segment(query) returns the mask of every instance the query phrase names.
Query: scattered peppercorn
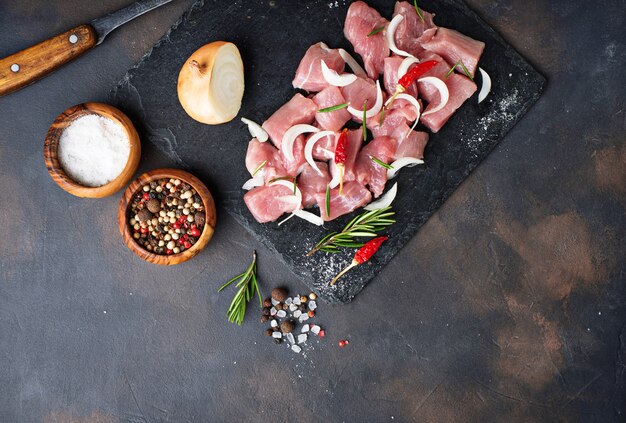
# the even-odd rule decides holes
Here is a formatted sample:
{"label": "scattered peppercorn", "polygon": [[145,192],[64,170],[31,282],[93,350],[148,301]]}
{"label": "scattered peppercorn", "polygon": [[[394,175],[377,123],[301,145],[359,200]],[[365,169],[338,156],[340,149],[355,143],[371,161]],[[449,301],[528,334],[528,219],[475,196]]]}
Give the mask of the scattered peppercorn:
{"label": "scattered peppercorn", "polygon": [[137,214],[137,220],[139,220],[141,222],[145,222],[151,219],[152,218],[152,214],[149,210],[145,209],[141,209]]}
{"label": "scattered peppercorn", "polygon": [[270,309],[271,308],[265,307],[262,310],[262,314],[265,316],[269,316],[271,314]]}
{"label": "scattered peppercorn", "polygon": [[275,309],[278,310],[282,310],[283,308],[283,304],[281,303],[279,303],[275,305]]}
{"label": "scattered peppercorn", "polygon": [[286,320],[281,323],[281,329],[283,333],[291,333],[295,329],[295,325],[293,321],[289,320]]}
{"label": "scattered peppercorn", "polygon": [[271,299],[270,298],[266,298],[263,302],[263,307],[270,308],[272,305]]}
{"label": "scattered peppercorn", "polygon": [[195,223],[199,226],[201,226],[205,224],[205,213],[203,212],[198,212],[197,214],[196,212],[194,219],[195,219]]}
{"label": "scattered peppercorn", "polygon": [[315,312],[313,310],[309,310],[307,313],[307,314],[309,317],[310,318],[311,318],[315,316]]}
{"label": "scattered peppercorn", "polygon": [[273,330],[271,328],[267,328],[269,329],[266,329],[265,334],[267,336],[272,336]]}
{"label": "scattered peppercorn", "polygon": [[317,295],[314,293],[310,293],[309,295],[309,299],[312,300],[313,300],[317,299]]}
{"label": "scattered peppercorn", "polygon": [[151,213],[158,213],[161,209],[161,205],[159,201],[155,198],[152,198],[146,202],[146,207]]}
{"label": "scattered peppercorn", "polygon": [[263,323],[268,322],[266,321],[270,318],[268,316],[262,315],[261,318],[261,323]]}
{"label": "scattered peppercorn", "polygon": [[302,303],[306,303],[308,301],[308,297],[303,295],[303,296],[300,297],[300,299]]}
{"label": "scattered peppercorn", "polygon": [[349,344],[349,341],[345,340],[341,340],[338,342],[338,346],[342,348]]}
{"label": "scattered peppercorn", "polygon": [[275,288],[271,291],[271,295],[274,300],[281,302],[285,301],[288,295],[288,291],[284,288]]}

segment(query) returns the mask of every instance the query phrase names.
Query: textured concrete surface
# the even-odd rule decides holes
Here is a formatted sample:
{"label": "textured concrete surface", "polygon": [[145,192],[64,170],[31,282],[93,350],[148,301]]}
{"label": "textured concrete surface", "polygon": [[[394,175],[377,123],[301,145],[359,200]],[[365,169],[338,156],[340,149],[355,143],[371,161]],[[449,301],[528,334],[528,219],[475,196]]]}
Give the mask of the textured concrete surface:
{"label": "textured concrete surface", "polygon": [[[104,45],[46,79],[0,101],[0,281],[0,422],[91,422],[282,421],[590,421],[605,422],[625,420],[626,291],[624,283],[626,180],[625,42],[626,10],[623,1],[469,1],[470,5],[550,79],[537,105],[356,300],[345,306],[321,306],[318,319],[327,329],[327,337],[302,358],[266,340],[253,312],[243,327],[235,327],[224,320],[230,295],[215,293],[220,283],[246,266],[252,249],[258,249],[263,288],[285,283],[295,291],[304,289],[273,256],[222,210],[216,234],[209,248],[192,261],[168,270],[141,263],[123,245],[114,220],[119,197],[82,201],[56,188],[43,166],[42,139],[55,116],[74,103],[105,100],[109,90],[181,14],[189,2],[178,0],[113,33]],[[0,55],[7,54],[124,5],[126,0],[105,1],[0,1]],[[170,163],[146,143],[141,171]],[[335,343],[344,337],[351,342],[342,350]]]}

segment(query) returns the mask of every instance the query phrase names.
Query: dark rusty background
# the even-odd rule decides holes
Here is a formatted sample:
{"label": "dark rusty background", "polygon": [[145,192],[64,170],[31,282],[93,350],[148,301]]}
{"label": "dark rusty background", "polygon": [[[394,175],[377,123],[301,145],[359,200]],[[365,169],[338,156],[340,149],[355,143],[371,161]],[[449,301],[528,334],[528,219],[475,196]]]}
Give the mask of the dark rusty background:
{"label": "dark rusty background", "polygon": [[[27,422],[332,421],[361,422],[402,421],[624,421],[626,412],[625,361],[626,289],[624,283],[626,180],[626,7],[623,1],[468,1],[475,10],[550,79],[539,102],[357,300],[345,306],[321,306],[317,320],[327,328],[327,337],[303,358],[266,340],[254,314],[241,329],[227,323],[224,316],[231,295],[216,294],[218,284],[246,266],[251,249],[258,249],[263,288],[283,283],[298,291],[304,289],[275,258],[221,209],[216,235],[206,251],[187,264],[165,269],[142,263],[124,247],[114,220],[119,195],[101,200],[74,199],[54,185],[43,165],[42,140],[51,121],[67,107],[81,102],[106,100],[109,90],[174,23],[191,1],[178,0],[115,31],[99,48],[42,81],[0,101],[0,422]],[[126,4],[128,0],[92,2],[74,0],[34,1],[0,0],[0,55],[6,55]],[[170,164],[146,142],[140,171]],[[349,347],[338,349],[336,341],[349,338]]]}

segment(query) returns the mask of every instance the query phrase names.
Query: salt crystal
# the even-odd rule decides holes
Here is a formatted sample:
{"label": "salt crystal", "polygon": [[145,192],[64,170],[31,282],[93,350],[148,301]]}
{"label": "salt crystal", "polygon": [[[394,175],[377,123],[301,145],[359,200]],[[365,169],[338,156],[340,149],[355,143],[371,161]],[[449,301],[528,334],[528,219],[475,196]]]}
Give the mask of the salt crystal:
{"label": "salt crystal", "polygon": [[292,304],[293,299],[290,297],[289,297],[285,300],[285,304],[290,305]]}
{"label": "salt crystal", "polygon": [[288,333],[284,335],[286,336],[285,337],[289,343],[294,344],[295,344],[295,339],[293,334],[292,333]]}
{"label": "salt crystal", "polygon": [[296,353],[300,353],[302,349],[297,345],[292,345],[291,349]]}
{"label": "salt crystal", "polygon": [[296,305],[292,304],[289,307],[290,311],[294,312],[295,311],[299,308]]}
{"label": "salt crystal", "polygon": [[272,337],[275,338],[279,339],[282,338],[282,333],[278,331],[276,331],[272,333]]}
{"label": "salt crystal", "polygon": [[112,119],[95,114],[87,114],[72,121],[69,126],[64,129],[59,139],[58,148],[58,158],[61,166],[70,178],[82,185],[92,187],[102,186],[116,178],[123,170],[127,163],[130,152],[130,143],[124,128]]}
{"label": "salt crystal", "polygon": [[301,344],[306,342],[308,337],[306,334],[299,334],[297,338],[298,344]]}
{"label": "salt crystal", "polygon": [[319,334],[321,329],[320,327],[316,325],[312,325],[311,328],[311,332],[317,335],[318,334]]}
{"label": "salt crystal", "polygon": [[272,305],[275,306],[280,303],[280,302],[276,300],[273,297],[271,300]]}
{"label": "salt crystal", "polygon": [[287,313],[283,310],[279,310],[276,314],[277,317],[282,318],[286,317]]}
{"label": "salt crystal", "polygon": [[295,318],[299,318],[302,314],[303,313],[299,310],[295,310],[293,313],[293,317]]}
{"label": "salt crystal", "polygon": [[275,307],[273,307],[270,309],[270,313],[272,317],[273,316],[277,314],[277,311]]}
{"label": "salt crystal", "polygon": [[272,328],[273,327],[278,327],[278,324],[276,320],[271,320],[270,324]]}
{"label": "salt crystal", "polygon": [[309,319],[309,318],[308,314],[304,313],[302,313],[299,317],[298,319],[300,323],[301,323]]}
{"label": "salt crystal", "polygon": [[302,304],[301,303],[301,300],[299,296],[295,296],[293,300],[293,304],[298,305]]}
{"label": "salt crystal", "polygon": [[309,302],[308,306],[310,310],[315,310],[317,307],[316,301],[309,301]]}
{"label": "salt crystal", "polygon": [[302,326],[301,331],[303,333],[304,333],[308,332],[310,328],[308,324],[306,324]]}

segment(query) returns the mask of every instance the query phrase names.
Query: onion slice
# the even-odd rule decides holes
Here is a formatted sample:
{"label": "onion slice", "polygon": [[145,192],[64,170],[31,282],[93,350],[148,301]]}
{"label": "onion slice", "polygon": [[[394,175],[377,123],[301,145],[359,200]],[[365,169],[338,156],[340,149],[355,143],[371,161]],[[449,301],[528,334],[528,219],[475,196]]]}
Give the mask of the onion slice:
{"label": "onion slice", "polygon": [[416,98],[408,94],[402,93],[396,96],[397,101],[398,100],[404,100],[409,102],[416,108],[416,112],[417,116],[415,121],[413,125],[404,137],[405,139],[411,131],[413,131],[419,121],[421,112],[420,105]]}
{"label": "onion slice", "polygon": [[482,78],[482,84],[481,89],[478,95],[478,103],[480,104],[488,95],[490,93],[492,82],[490,77],[486,71],[479,67],[479,70],[481,74]]}
{"label": "onion slice", "polygon": [[[367,110],[365,114],[366,118],[370,118],[378,114],[382,108],[383,104],[383,100],[382,91],[380,85],[380,83],[377,79],[376,83],[377,89],[377,95],[375,103],[373,107]],[[364,119],[363,118],[363,110],[356,109],[348,105],[347,109],[352,115],[360,120]]]}
{"label": "onion slice", "polygon": [[[337,187],[340,183],[341,177],[341,173],[339,169],[338,169],[335,164],[335,172],[330,182],[329,183],[330,188],[332,189]],[[332,165],[334,165],[334,161],[331,160],[329,167],[329,172],[330,170]]]}
{"label": "onion slice", "polygon": [[264,185],[264,179],[262,175],[256,175],[256,176],[248,180],[243,184],[242,189],[246,190],[250,190],[253,188],[258,187]]}
{"label": "onion slice", "polygon": [[305,124],[297,124],[288,129],[283,136],[282,140],[281,147],[287,160],[292,161],[294,160],[293,151],[293,145],[296,138],[300,135],[306,133],[317,132],[321,131],[319,129],[311,125]]}
{"label": "onion slice", "polygon": [[310,212],[303,210],[297,210],[292,213],[296,216],[313,224],[318,226],[322,226],[324,222],[322,218]]}
{"label": "onion slice", "polygon": [[340,48],[339,53],[340,55],[356,76],[367,77],[367,73],[365,71],[351,55],[345,50]]}
{"label": "onion slice", "polygon": [[407,56],[401,63],[398,69],[397,74],[397,78],[398,80],[404,76],[408,71],[410,66],[413,64],[419,63],[419,60],[413,56]]}
{"label": "onion slice", "polygon": [[386,35],[387,43],[391,51],[398,55],[403,56],[411,56],[411,54],[398,48],[397,47],[395,41],[395,32],[398,26],[404,18],[404,16],[398,13],[391,21],[388,26],[386,31]]}
{"label": "onion slice", "polygon": [[323,175],[323,173],[317,166],[313,158],[312,153],[315,144],[322,138],[336,134],[332,131],[325,130],[327,131],[321,131],[316,133],[310,137],[305,146],[304,153],[306,160],[309,164],[319,175]]}
{"label": "onion slice", "polygon": [[329,84],[334,86],[341,87],[349,85],[356,81],[357,76],[353,74],[343,73],[345,74],[339,74],[334,70],[330,69],[322,59],[321,64],[322,74],[324,78]]}
{"label": "onion slice", "polygon": [[248,129],[252,137],[256,138],[260,142],[266,142],[268,139],[268,133],[257,123],[242,116],[241,121],[248,126]]}
{"label": "onion slice", "polygon": [[424,112],[423,115],[426,115],[438,112],[445,107],[448,102],[449,98],[449,92],[447,87],[445,83],[441,79],[434,77],[425,77],[419,79],[418,82],[429,83],[433,85],[439,91],[440,97],[440,102],[438,106],[431,110]]}
{"label": "onion slice", "polygon": [[[270,183],[270,187],[272,185],[281,185],[289,188],[293,193],[294,185],[293,181],[289,181],[282,179],[280,180],[276,180]],[[300,189],[299,189],[296,184],[295,194],[291,195],[300,199],[301,202],[302,196]],[[297,207],[300,208],[302,207]]]}
{"label": "onion slice", "polygon": [[373,202],[364,207],[364,209],[369,211],[381,209],[390,206],[396,196],[397,192],[397,181],[389,191],[388,191],[381,197],[376,201]]}
{"label": "onion slice", "polygon": [[387,178],[392,179],[396,176],[400,169],[404,167],[410,167],[421,164],[425,164],[423,160],[410,157],[405,157],[399,159],[395,161],[389,165],[393,168],[387,170]]}

